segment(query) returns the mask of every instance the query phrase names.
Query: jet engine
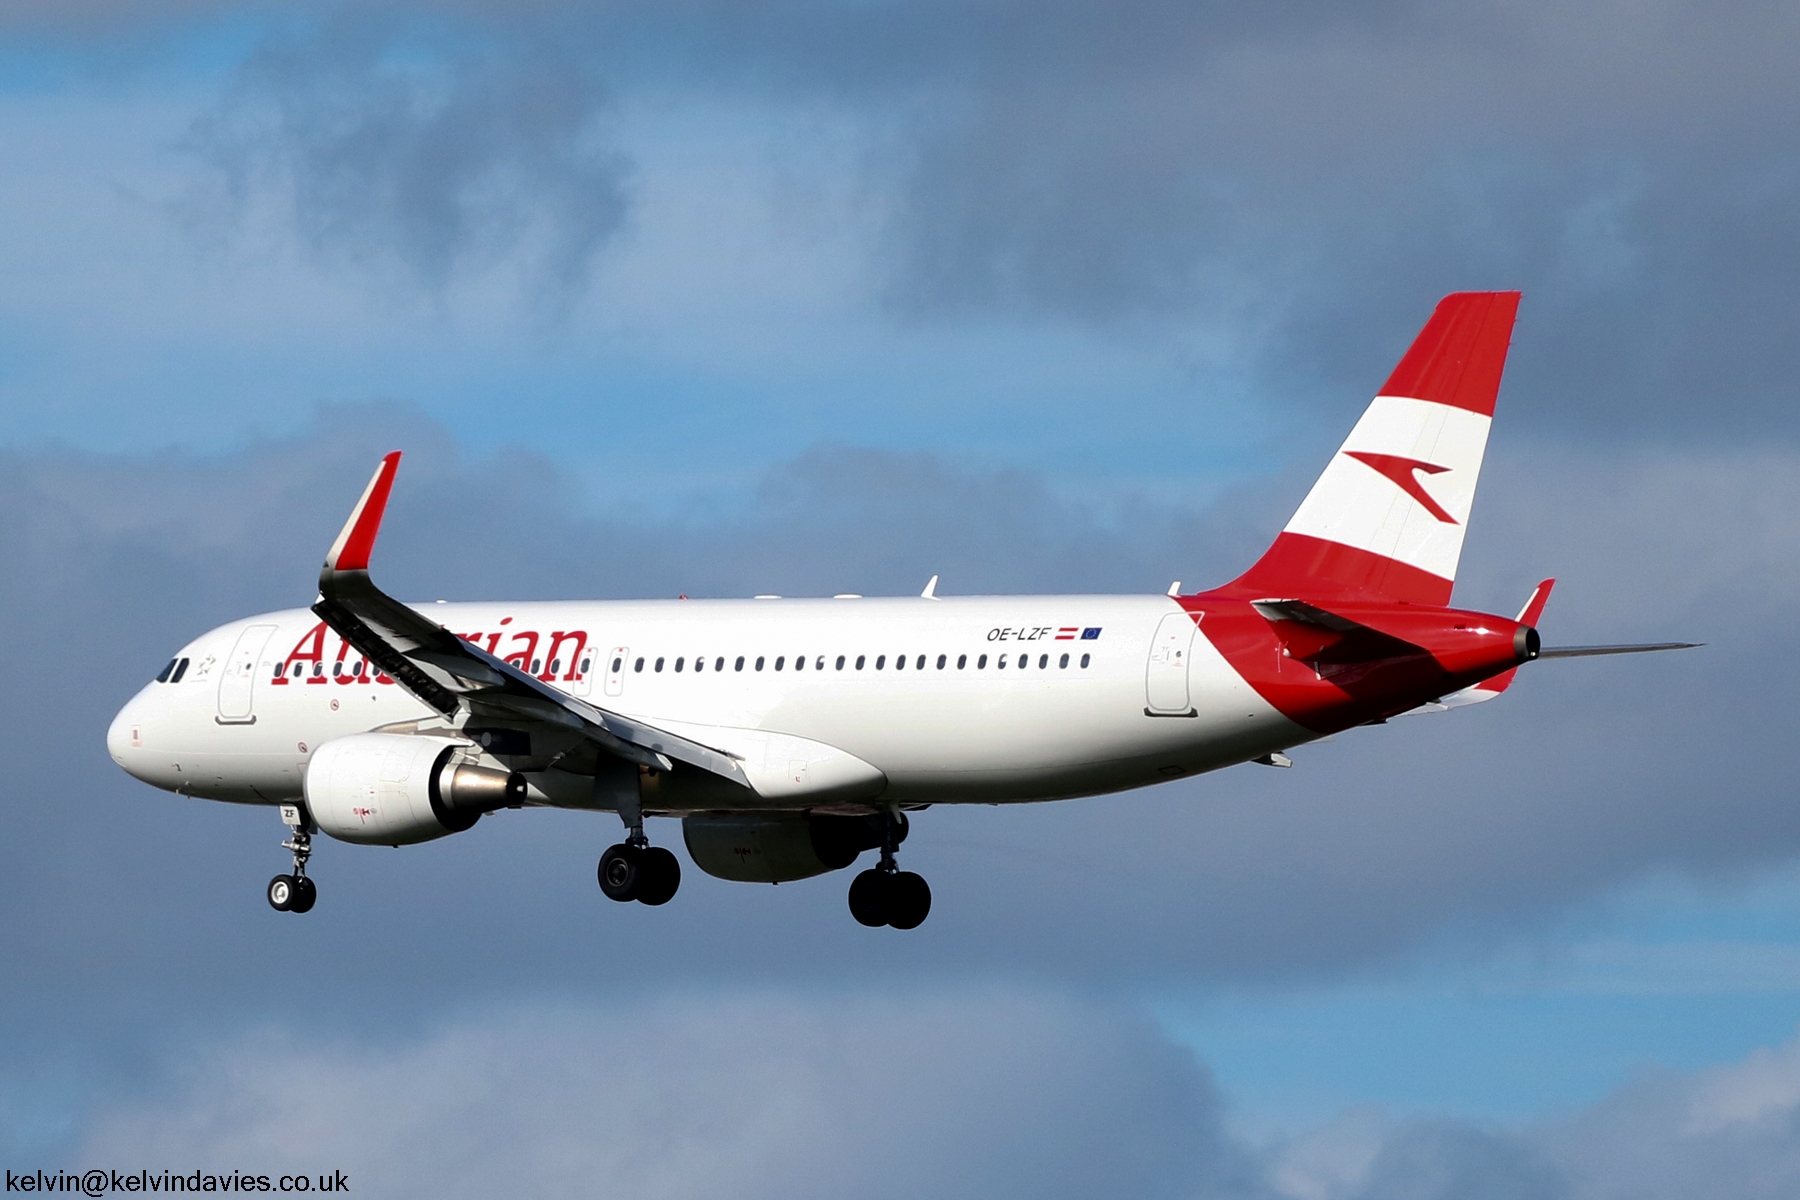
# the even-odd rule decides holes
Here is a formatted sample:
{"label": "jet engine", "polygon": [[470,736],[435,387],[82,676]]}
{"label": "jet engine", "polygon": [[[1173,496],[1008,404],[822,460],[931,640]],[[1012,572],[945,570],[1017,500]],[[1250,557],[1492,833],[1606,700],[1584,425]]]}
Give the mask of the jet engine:
{"label": "jet engine", "polygon": [[426,841],[471,828],[484,813],[522,804],[528,787],[522,774],[473,764],[476,751],[467,741],[445,736],[362,733],[326,741],[314,751],[306,770],[303,789],[311,816],[323,832],[346,842],[395,846]]}
{"label": "jet engine", "polygon": [[[850,866],[861,852],[881,846],[883,820],[877,816],[837,816],[802,814],[778,815],[691,815],[683,819],[683,837],[694,864],[710,875],[731,881],[777,883],[803,879]],[[896,841],[904,840],[907,825],[901,816],[896,828]]]}

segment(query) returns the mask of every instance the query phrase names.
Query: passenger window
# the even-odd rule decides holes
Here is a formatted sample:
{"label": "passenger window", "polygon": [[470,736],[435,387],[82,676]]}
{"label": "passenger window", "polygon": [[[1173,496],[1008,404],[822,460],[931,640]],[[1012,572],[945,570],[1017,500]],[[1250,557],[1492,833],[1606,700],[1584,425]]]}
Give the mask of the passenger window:
{"label": "passenger window", "polygon": [[293,677],[297,679],[301,677],[303,672],[304,667],[303,663],[296,662],[293,667]]}
{"label": "passenger window", "polygon": [[533,659],[530,665],[530,669],[529,673],[535,675],[539,673],[541,668],[541,660],[537,659]]}
{"label": "passenger window", "polygon": [[755,661],[755,670],[759,672],[763,670],[765,661],[764,656],[758,656]]}
{"label": "passenger window", "polygon": [[[915,665],[916,669],[924,669],[926,665],[926,656],[922,654],[917,657]],[[940,667],[943,665],[940,661]]]}
{"label": "passenger window", "polygon": [[1038,664],[1039,669],[1044,669],[1048,667],[1049,658],[1048,654],[1040,654]]}
{"label": "passenger window", "polygon": [[1065,669],[1069,666],[1070,656],[1066,653],[1061,655],[1059,662],[1059,668]]}
{"label": "passenger window", "polygon": [[[715,659],[714,671],[722,671],[724,668],[725,660],[723,656],[721,656]],[[739,665],[741,670],[741,662]]]}
{"label": "passenger window", "polygon": [[806,659],[804,655],[796,656],[794,668],[797,671],[805,669],[806,663]]}
{"label": "passenger window", "polygon": [[588,673],[592,663],[591,658],[582,660],[579,666],[579,673],[584,676]]}
{"label": "passenger window", "polygon": [[[825,667],[825,657],[821,654],[816,660],[814,670],[823,670]],[[840,658],[840,670],[842,664]]]}
{"label": "passenger window", "polygon": [[977,663],[977,669],[985,669],[988,663],[988,656],[984,654],[979,656]]}
{"label": "passenger window", "polygon": [[855,665],[855,669],[859,671],[864,669],[866,656],[860,655],[856,658]]}
{"label": "passenger window", "polygon": [[745,658],[742,656],[738,656],[735,661],[735,670],[740,672],[744,669],[745,663]]}
{"label": "passenger window", "polygon": [[321,677],[323,674],[323,666],[322,662],[315,662],[313,665],[313,669],[312,673],[314,677]]}
{"label": "passenger window", "polygon": [[184,657],[179,660],[169,682],[174,683],[180,683],[189,664],[189,659]]}
{"label": "passenger window", "polygon": [[343,668],[343,664],[340,660],[334,663],[332,673],[334,677],[341,676]]}
{"label": "passenger window", "polygon": [[1004,653],[998,656],[996,663],[996,669],[1005,669],[1007,656]]}
{"label": "passenger window", "polygon": [[[284,669],[281,663],[275,664],[272,677],[278,679],[282,677]],[[176,665],[176,661],[172,659],[165,669],[165,673]],[[159,680],[163,678],[159,676]]]}
{"label": "passenger window", "polygon": [[875,669],[880,670],[884,668],[886,660],[885,654],[877,657],[875,665]]}
{"label": "passenger window", "polygon": [[1088,667],[1090,662],[1090,655],[1085,653],[1081,657],[1079,665],[1084,669]]}
{"label": "passenger window", "polygon": [[895,670],[904,670],[907,663],[907,656],[903,654],[896,657]]}
{"label": "passenger window", "polygon": [[640,673],[644,670],[645,660],[643,657],[639,657],[635,660],[634,667],[634,671]]}
{"label": "passenger window", "polygon": [[621,670],[622,662],[622,658],[616,657],[612,661],[610,669],[612,673],[617,673]]}
{"label": "passenger window", "polygon": [[655,661],[654,666],[654,671],[657,673],[663,672],[665,659],[659,656]]}
{"label": "passenger window", "polygon": [[936,661],[936,666],[940,671],[946,667],[947,659],[945,655],[940,654]]}
{"label": "passenger window", "polygon": [[675,661],[674,668],[675,672],[679,673],[683,671],[685,661],[685,657],[678,657]]}
{"label": "passenger window", "polygon": [[364,662],[360,660],[352,667],[352,673],[353,677],[361,677],[364,670]]}
{"label": "passenger window", "polygon": [[785,656],[778,656],[775,661],[774,668],[777,672],[783,670],[786,659]]}
{"label": "passenger window", "polygon": [[705,668],[705,661],[703,656],[697,656],[695,661],[694,668],[694,672],[702,672]]}
{"label": "passenger window", "polygon": [[173,657],[155,677],[155,681],[159,683],[164,683],[168,682],[170,676],[176,665],[178,660]]}
{"label": "passenger window", "polygon": [[550,674],[554,675],[560,671],[561,667],[561,659],[553,659],[550,664]]}
{"label": "passenger window", "polygon": [[967,655],[963,654],[958,656],[957,663],[957,669],[962,670],[966,668],[967,659]]}
{"label": "passenger window", "polygon": [[845,668],[846,658],[844,655],[838,655],[835,661],[835,669],[841,671]]}

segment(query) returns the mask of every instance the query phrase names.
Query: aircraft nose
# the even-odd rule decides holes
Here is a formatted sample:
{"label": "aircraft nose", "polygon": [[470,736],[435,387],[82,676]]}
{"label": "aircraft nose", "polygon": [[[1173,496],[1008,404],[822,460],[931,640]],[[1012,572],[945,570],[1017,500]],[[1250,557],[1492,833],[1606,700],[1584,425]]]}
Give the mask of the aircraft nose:
{"label": "aircraft nose", "polygon": [[120,709],[109,726],[106,739],[108,752],[115,762],[134,776],[138,774],[134,767],[143,754],[143,704],[141,695],[135,697]]}

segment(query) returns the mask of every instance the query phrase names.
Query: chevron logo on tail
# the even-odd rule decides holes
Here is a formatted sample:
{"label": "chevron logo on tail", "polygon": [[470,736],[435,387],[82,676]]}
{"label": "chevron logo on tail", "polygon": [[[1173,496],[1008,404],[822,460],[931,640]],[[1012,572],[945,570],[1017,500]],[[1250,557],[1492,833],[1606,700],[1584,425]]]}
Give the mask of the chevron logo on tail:
{"label": "chevron logo on tail", "polygon": [[1458,524],[1455,518],[1433,499],[1422,485],[1416,473],[1437,474],[1449,471],[1447,467],[1397,455],[1358,451],[1343,451],[1347,456],[1365,464],[1392,481],[1441,523]]}

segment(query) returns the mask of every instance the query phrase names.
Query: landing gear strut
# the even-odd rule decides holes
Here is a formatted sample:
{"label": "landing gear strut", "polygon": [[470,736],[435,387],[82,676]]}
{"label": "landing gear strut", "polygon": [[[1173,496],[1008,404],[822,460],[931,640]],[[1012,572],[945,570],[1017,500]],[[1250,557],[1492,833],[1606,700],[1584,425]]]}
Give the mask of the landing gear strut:
{"label": "landing gear strut", "polygon": [[610,847],[602,854],[597,871],[599,886],[608,899],[623,902],[635,900],[646,905],[657,906],[667,903],[677,892],[680,882],[679,860],[666,848],[650,846],[643,830],[642,812],[635,795],[619,798],[619,814],[628,831],[627,841]]}
{"label": "landing gear strut", "polygon": [[291,837],[281,845],[293,853],[292,874],[277,875],[269,882],[266,893],[269,904],[277,911],[303,913],[313,908],[317,894],[316,884],[306,875],[306,865],[311,853],[311,834],[314,828],[309,816],[299,805],[283,805],[280,810],[283,821],[289,828]]}
{"label": "landing gear strut", "polygon": [[852,915],[860,924],[871,927],[889,926],[899,929],[912,929],[923,923],[930,911],[931,895],[926,881],[916,873],[898,871],[895,849],[907,834],[907,819],[893,807],[883,813],[883,840],[879,864],[858,874],[851,884],[848,900]]}

